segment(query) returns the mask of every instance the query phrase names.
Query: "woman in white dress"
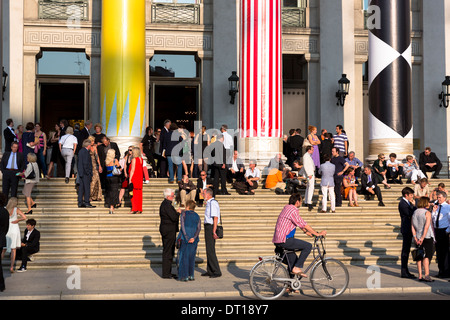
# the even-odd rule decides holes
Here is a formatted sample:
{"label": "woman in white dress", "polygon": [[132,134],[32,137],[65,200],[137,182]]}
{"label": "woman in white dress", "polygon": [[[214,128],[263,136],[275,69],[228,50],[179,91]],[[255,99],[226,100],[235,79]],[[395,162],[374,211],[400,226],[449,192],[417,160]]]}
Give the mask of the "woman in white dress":
{"label": "woman in white dress", "polygon": [[10,198],[6,207],[5,207],[10,215],[9,222],[10,223],[8,232],[6,236],[7,246],[6,248],[3,248],[2,255],[2,261],[5,253],[6,252],[10,253],[10,259],[11,263],[10,268],[10,272],[14,274],[14,266],[16,254],[16,249],[19,249],[21,246],[21,235],[19,225],[20,221],[26,220],[25,214],[17,207],[18,201],[16,197]]}

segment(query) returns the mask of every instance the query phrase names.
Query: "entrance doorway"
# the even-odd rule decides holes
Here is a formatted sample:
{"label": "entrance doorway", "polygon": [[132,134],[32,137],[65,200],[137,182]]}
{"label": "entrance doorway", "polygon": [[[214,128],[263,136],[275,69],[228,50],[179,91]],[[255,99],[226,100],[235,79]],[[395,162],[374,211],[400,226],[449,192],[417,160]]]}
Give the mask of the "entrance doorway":
{"label": "entrance doorway", "polygon": [[153,84],[153,115],[151,123],[153,123],[153,127],[157,127],[162,128],[164,122],[167,118],[179,126],[182,125],[189,131],[194,131],[194,122],[199,120],[199,85],[169,85]]}
{"label": "entrance doorway", "polygon": [[72,127],[77,121],[83,128],[84,124],[85,114],[87,114],[87,108],[88,94],[87,81],[83,80],[77,81],[64,81],[61,79],[58,81],[48,79],[46,80],[38,80],[38,100],[37,120],[41,123],[43,130],[47,132],[54,129],[55,124],[59,123],[60,119],[66,119]]}

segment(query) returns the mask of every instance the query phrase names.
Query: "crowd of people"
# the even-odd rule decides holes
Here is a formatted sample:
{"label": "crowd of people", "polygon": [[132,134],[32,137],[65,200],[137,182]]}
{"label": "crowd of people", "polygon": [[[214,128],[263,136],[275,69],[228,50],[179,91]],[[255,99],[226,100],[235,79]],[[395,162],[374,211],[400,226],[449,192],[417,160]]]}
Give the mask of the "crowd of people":
{"label": "crowd of people", "polygon": [[[301,129],[291,129],[284,141],[283,153],[287,160],[283,163],[282,154],[278,154],[268,163],[265,180],[255,160],[251,160],[247,169],[225,124],[212,134],[203,127],[201,133],[189,132],[167,119],[161,129],[148,127],[139,145],[130,147],[121,156],[118,146],[103,133],[101,124],[94,124],[88,119],[82,128],[77,122],[72,128],[66,120],[61,120],[47,135],[39,123],[29,123],[14,128],[14,120],[8,119],[4,130],[5,152],[0,163],[2,174],[2,196],[10,227],[16,234],[3,244],[3,253],[11,252],[11,273],[17,249],[21,249],[22,265],[18,271],[26,271],[27,256],[40,250],[38,246],[23,249],[36,222],[28,217],[38,205],[32,198],[32,191],[41,179],[64,178],[65,183],[74,182],[77,190],[79,208],[94,208],[93,201],[102,201],[111,214],[121,206],[127,193],[131,200],[130,214],[142,214],[143,186],[152,177],[166,177],[170,184],[178,183],[178,190],[166,189],[160,209],[160,231],[163,242],[163,278],[175,278],[171,270],[175,247],[179,248],[179,268],[177,277],[184,281],[192,280],[196,249],[202,224],[195,208],[206,204],[204,222],[205,240],[208,264],[206,276],[219,277],[221,273],[215,251],[216,233],[220,218],[220,206],[215,198],[217,194],[228,195],[227,182],[241,195],[253,195],[260,185],[277,193],[298,194],[298,189],[305,188],[304,199],[296,197],[290,205],[299,208],[301,199],[310,212],[314,208],[313,199],[316,177],[321,177],[320,186],[323,197],[320,212],[328,212],[327,202],[330,201],[332,214],[346,199],[351,207],[359,206],[359,194],[369,201],[377,197],[379,207],[384,205],[380,185],[389,190],[394,183],[403,184],[402,178],[413,185],[403,190],[403,199],[408,208],[399,208],[402,218],[402,232],[405,241],[402,253],[402,277],[412,277],[403,266],[413,238],[418,246],[426,247],[427,256],[421,260],[419,278],[429,282],[429,262],[432,249],[429,238],[436,240],[440,274],[447,277],[450,273],[448,258],[448,235],[446,246],[443,240],[448,221],[439,227],[442,216],[449,217],[450,203],[446,198],[445,185],[441,184],[434,190],[430,190],[426,173],[433,172],[431,178],[437,178],[442,167],[440,160],[428,147],[421,153],[418,162],[413,155],[406,156],[406,162],[398,161],[396,153],[390,153],[388,159],[381,153],[372,165],[365,165],[349,147],[348,138],[341,125],[337,125],[335,135],[322,128],[320,136],[316,127],[310,126],[306,138],[301,137]],[[21,211],[17,203],[17,192],[20,179],[24,179],[23,195],[26,199],[27,210]],[[27,233],[22,240],[17,234],[17,222],[27,219]],[[172,204],[175,198],[180,205],[177,211]],[[196,184],[189,178],[197,178]]]}

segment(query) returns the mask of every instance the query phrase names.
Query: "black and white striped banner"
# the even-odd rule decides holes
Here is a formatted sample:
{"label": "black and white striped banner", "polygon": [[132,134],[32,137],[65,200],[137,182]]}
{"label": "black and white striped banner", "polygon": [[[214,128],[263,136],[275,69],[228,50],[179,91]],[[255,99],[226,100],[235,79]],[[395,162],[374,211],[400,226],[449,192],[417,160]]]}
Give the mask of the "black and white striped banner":
{"label": "black and white striped banner", "polygon": [[379,14],[374,18],[380,20],[374,25],[369,27],[369,93],[370,125],[369,140],[383,139],[412,138],[412,104],[411,91],[412,65],[410,7],[410,0],[372,0],[369,7]]}

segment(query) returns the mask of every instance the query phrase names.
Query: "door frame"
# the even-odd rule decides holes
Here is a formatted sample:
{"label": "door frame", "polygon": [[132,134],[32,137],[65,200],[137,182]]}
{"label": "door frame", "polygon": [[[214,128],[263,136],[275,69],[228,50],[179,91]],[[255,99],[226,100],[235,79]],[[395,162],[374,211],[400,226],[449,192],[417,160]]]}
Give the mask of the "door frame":
{"label": "door frame", "polygon": [[41,107],[41,84],[84,84],[84,121],[89,120],[90,110],[90,76],[86,76],[48,75],[38,75],[36,78],[36,106],[35,121],[40,123]]}
{"label": "door frame", "polygon": [[[156,86],[186,86],[197,87],[197,117],[196,121],[201,121],[202,119],[201,114],[202,116],[202,88],[200,80],[186,79],[169,80],[166,78],[159,79],[154,77],[150,82],[149,95],[149,122],[151,127],[156,128],[155,119],[155,92]],[[157,124],[161,126],[163,124]]]}

